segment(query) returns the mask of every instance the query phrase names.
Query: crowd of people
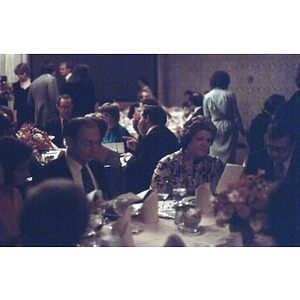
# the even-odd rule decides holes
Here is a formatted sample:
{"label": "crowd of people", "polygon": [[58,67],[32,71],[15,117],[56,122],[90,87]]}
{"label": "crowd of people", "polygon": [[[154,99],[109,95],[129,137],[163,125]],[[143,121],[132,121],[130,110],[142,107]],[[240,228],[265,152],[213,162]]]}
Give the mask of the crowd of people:
{"label": "crowd of people", "polygon": [[[264,178],[274,184],[274,190],[270,198],[269,234],[273,236],[278,246],[300,246],[298,209],[300,201],[298,192],[299,168],[299,91],[288,101],[281,95],[271,95],[265,102],[264,109],[253,121],[248,131],[244,126],[239,111],[235,94],[228,90],[231,76],[225,71],[216,71],[210,78],[211,90],[204,95],[198,92],[188,90],[184,92],[185,99],[182,104],[183,122],[173,131],[168,128],[167,123],[171,116],[168,110],[158,102],[144,77],[138,79],[139,91],[136,104],[129,107],[126,113],[114,101],[98,105],[88,65],[78,64],[73,68],[67,61],[59,64],[59,70],[64,79],[62,86],[58,86],[53,63],[46,61],[41,65],[41,75],[31,83],[29,63],[21,63],[14,69],[20,80],[13,84],[14,112],[2,104],[0,110],[0,246],[73,246],[77,244],[87,225],[89,213],[86,195],[95,190],[102,190],[102,202],[127,192],[139,193],[150,188],[169,193],[176,187],[185,187],[188,195],[195,195],[196,187],[208,183],[213,194],[227,163],[235,163],[239,134],[243,136],[248,147],[249,154],[243,175],[263,173]],[[42,166],[35,156],[34,147],[19,140],[17,132],[26,122],[53,137],[52,145],[64,149],[57,159]],[[124,143],[125,152],[121,154],[106,147],[105,143]],[[136,134],[132,135],[125,124],[120,124],[120,117],[125,114],[131,121]],[[300,71],[295,80],[300,89]]]}

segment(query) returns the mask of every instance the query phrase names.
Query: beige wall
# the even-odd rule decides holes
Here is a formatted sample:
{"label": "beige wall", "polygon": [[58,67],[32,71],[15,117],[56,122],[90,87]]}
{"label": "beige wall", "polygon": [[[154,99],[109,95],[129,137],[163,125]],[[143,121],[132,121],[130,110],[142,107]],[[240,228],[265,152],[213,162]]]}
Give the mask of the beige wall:
{"label": "beige wall", "polygon": [[184,99],[184,91],[188,89],[201,92],[203,95],[210,90],[209,84],[209,80],[214,71],[223,69],[228,72],[231,78],[231,82],[229,89],[236,94],[239,109],[245,126],[249,128],[251,121],[261,110],[266,99],[274,93],[284,95],[288,100],[297,89],[294,81],[300,61],[300,55],[158,55],[158,88],[159,100],[164,103],[169,107],[175,105],[180,106]]}

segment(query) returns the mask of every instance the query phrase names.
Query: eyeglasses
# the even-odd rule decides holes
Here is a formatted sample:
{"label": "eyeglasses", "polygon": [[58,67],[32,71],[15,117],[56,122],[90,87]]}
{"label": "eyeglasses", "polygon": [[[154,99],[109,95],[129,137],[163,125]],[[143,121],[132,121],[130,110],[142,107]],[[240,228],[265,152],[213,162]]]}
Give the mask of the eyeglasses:
{"label": "eyeglasses", "polygon": [[292,145],[290,145],[286,147],[277,147],[270,145],[265,145],[265,147],[268,151],[269,150],[282,154],[286,152]]}
{"label": "eyeglasses", "polygon": [[71,109],[71,106],[59,106],[60,108],[66,110]]}

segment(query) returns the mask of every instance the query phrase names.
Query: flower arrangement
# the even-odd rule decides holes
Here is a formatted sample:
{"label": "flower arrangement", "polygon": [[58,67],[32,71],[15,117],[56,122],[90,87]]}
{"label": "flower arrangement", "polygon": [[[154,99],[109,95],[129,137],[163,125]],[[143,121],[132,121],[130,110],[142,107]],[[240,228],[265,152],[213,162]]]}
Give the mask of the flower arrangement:
{"label": "flower arrangement", "polygon": [[40,129],[36,128],[30,123],[24,123],[21,127],[19,131],[17,133],[18,138],[23,142],[33,148],[35,152],[46,151],[52,148],[53,148],[53,146],[51,140],[48,135],[47,132],[41,131]]}
{"label": "flower arrangement", "polygon": [[249,175],[245,176],[234,183],[229,185],[227,190],[221,193],[216,197],[214,207],[215,211],[217,214],[217,225],[223,227],[228,223],[232,226],[242,226],[248,223],[254,232],[258,232],[263,229],[267,229],[267,218],[268,196],[271,191],[271,184],[262,178],[263,173],[259,173],[258,175]]}

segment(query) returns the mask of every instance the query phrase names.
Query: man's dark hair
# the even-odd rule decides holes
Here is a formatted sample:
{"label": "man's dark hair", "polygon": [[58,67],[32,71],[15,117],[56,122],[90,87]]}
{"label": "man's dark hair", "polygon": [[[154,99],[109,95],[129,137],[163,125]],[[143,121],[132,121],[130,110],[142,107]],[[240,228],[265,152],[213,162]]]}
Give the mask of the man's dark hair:
{"label": "man's dark hair", "polygon": [[71,100],[71,104],[73,105],[73,99],[70,95],[66,94],[62,94],[64,95],[60,95],[57,99],[56,105],[57,104],[59,107],[60,105],[60,100],[63,99],[67,99]]}
{"label": "man's dark hair", "polygon": [[142,109],[142,114],[144,118],[148,116],[149,116],[149,119],[153,125],[158,125],[165,126],[165,125],[167,121],[167,115],[165,111],[162,107],[158,106],[150,105],[144,105]]}
{"label": "man's dark hair", "polygon": [[201,94],[193,96],[192,97],[191,95],[190,100],[193,104],[193,105],[197,107],[201,107],[203,104],[203,95]]}
{"label": "man's dark hair", "polygon": [[221,71],[217,71],[214,73],[213,74],[210,79],[210,86],[213,90],[213,88],[227,89],[230,83],[230,77],[228,73],[224,71],[220,70]]}
{"label": "man's dark hair", "polygon": [[52,62],[48,61],[44,61],[41,65],[41,74],[51,74],[55,71],[54,64]]}
{"label": "man's dark hair", "polygon": [[21,234],[21,246],[57,247],[76,246],[85,231],[88,224],[89,214],[89,210],[86,197],[83,190],[73,182],[67,179],[49,179],[29,189],[26,198],[25,204],[20,216],[19,223]]}
{"label": "man's dark hair", "polygon": [[275,94],[276,95],[273,95],[266,100],[264,105],[264,109],[268,112],[272,114],[274,114],[277,109],[285,104],[286,101],[284,96]]}

